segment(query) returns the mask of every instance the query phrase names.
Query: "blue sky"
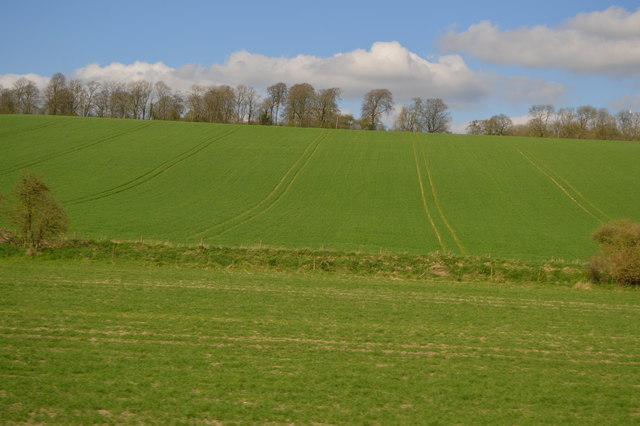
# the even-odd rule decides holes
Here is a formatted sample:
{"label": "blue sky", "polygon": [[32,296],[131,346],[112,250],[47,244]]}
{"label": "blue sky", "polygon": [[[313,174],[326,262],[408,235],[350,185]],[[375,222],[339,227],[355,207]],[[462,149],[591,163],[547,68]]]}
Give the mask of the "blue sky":
{"label": "blue sky", "polygon": [[162,79],[176,89],[185,90],[192,84],[246,84],[259,89],[282,80],[288,83],[309,82],[319,89],[336,86],[344,89],[342,107],[359,114],[359,99],[366,89],[389,87],[399,105],[414,96],[443,98],[450,106],[457,129],[462,129],[466,121],[501,113],[521,118],[534,103],[552,103],[559,107],[587,105],[612,109],[640,109],[640,6],[637,1],[544,1],[528,2],[500,1],[336,1],[310,2],[282,0],[231,2],[205,1],[56,1],[6,1],[0,8],[0,27],[10,38],[0,45],[0,84],[8,88],[19,76],[26,75],[42,84],[54,73],[61,72],[71,78],[102,80]]}

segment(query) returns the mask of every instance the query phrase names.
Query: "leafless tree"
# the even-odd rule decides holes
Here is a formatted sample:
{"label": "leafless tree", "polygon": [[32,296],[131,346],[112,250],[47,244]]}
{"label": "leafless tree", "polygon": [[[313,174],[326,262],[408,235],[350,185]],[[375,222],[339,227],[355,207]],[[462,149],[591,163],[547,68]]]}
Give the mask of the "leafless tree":
{"label": "leafless tree", "polygon": [[287,101],[288,91],[287,84],[280,82],[267,88],[267,91],[271,99],[270,106],[270,114],[271,120],[274,125],[278,125],[279,119],[280,110]]}
{"label": "leafless tree", "polygon": [[322,128],[329,127],[337,127],[337,121],[339,114],[338,102],[340,98],[341,89],[337,88],[321,89],[316,95],[316,122],[317,126]]}
{"label": "leafless tree", "polygon": [[554,106],[550,104],[538,104],[530,107],[529,110],[530,119],[528,123],[528,126],[533,136],[544,137],[548,136],[550,123],[555,110]]}
{"label": "leafless tree", "polygon": [[229,86],[225,85],[208,87],[203,97],[204,105],[204,112],[206,121],[220,123],[230,123],[234,121],[235,105],[235,91]]}
{"label": "leafless tree", "polygon": [[424,108],[424,131],[430,133],[445,133],[449,131],[449,124],[451,120],[446,103],[440,98],[427,99]]}
{"label": "leafless tree", "polygon": [[82,84],[82,95],[79,107],[78,114],[84,117],[92,116],[92,115],[96,114],[96,97],[99,91],[100,87],[100,83],[96,81],[90,81]]}
{"label": "leafless tree", "polygon": [[473,120],[467,127],[467,134],[485,135],[502,136],[510,134],[513,128],[513,123],[510,118],[503,114],[499,114],[484,120]]}
{"label": "leafless tree", "polygon": [[261,97],[257,90],[249,86],[246,96],[246,103],[247,123],[252,124],[256,119],[257,112],[259,108]]}
{"label": "leafless tree", "polygon": [[383,115],[390,112],[393,107],[393,98],[391,92],[387,89],[375,89],[366,93],[361,107],[361,120],[363,123],[363,127],[369,130],[375,130],[380,126],[382,114]]}
{"label": "leafless tree", "polygon": [[596,139],[605,140],[615,139],[619,137],[618,131],[616,125],[616,120],[605,107],[598,109],[594,124],[594,136]]}
{"label": "leafless tree", "polygon": [[640,140],[640,112],[636,112],[629,110],[624,110],[626,111],[621,111],[616,114],[617,126],[620,133],[622,137],[626,140]]}
{"label": "leafless tree", "polygon": [[13,114],[17,112],[17,107],[15,102],[13,90],[3,88],[0,84],[0,114]]}
{"label": "leafless tree", "polygon": [[65,77],[62,73],[57,73],[52,76],[48,85],[45,89],[43,94],[44,100],[44,109],[47,114],[52,115],[70,115],[74,114],[74,104],[73,95],[69,89]]}
{"label": "leafless tree", "polygon": [[126,86],[130,95],[131,109],[131,118],[143,120],[147,118],[147,114],[152,99],[153,87],[152,83],[144,80],[140,80],[131,82]]}
{"label": "leafless tree", "polygon": [[34,82],[23,77],[22,77],[13,84],[13,90],[12,90],[17,113],[24,114],[33,114],[37,112],[40,98],[40,92]]}
{"label": "leafless tree", "polygon": [[576,110],[577,136],[579,138],[588,138],[593,128],[594,122],[597,115],[597,111],[594,107],[590,106],[581,106]]}
{"label": "leafless tree", "polygon": [[309,83],[301,83],[293,86],[289,89],[287,98],[286,111],[287,122],[291,126],[304,127],[308,127],[312,125],[315,97],[316,99],[315,89]]}
{"label": "leafless tree", "polygon": [[413,98],[413,104],[409,105],[403,105],[400,110],[399,113],[394,122],[393,129],[397,131],[416,132],[424,132],[424,101],[420,98]]}

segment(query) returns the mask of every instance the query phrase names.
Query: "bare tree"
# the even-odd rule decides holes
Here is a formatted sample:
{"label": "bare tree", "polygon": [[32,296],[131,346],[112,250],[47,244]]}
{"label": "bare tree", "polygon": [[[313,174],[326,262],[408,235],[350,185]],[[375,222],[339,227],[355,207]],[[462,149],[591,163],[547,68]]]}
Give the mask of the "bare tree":
{"label": "bare tree", "polygon": [[409,105],[403,105],[393,125],[393,129],[397,131],[416,132],[424,132],[424,116],[425,108],[424,101],[420,98],[413,98],[413,104]]}
{"label": "bare tree", "polygon": [[403,105],[400,110],[393,124],[392,129],[395,131],[413,132],[414,130],[412,124],[412,113],[409,106]]}
{"label": "bare tree", "polygon": [[261,97],[257,90],[251,87],[249,87],[247,91],[245,100],[246,104],[246,114],[247,114],[246,118],[248,124],[252,124],[256,119],[257,112],[259,107]]}
{"label": "bare tree", "polygon": [[187,116],[188,120],[197,122],[206,121],[205,117],[204,94],[206,90],[203,86],[193,85],[187,95],[186,102],[188,111]]}
{"label": "bare tree", "polygon": [[96,97],[99,91],[100,87],[100,83],[96,81],[90,81],[83,84],[82,96],[78,112],[80,116],[86,117],[91,116],[95,114],[96,104]]}
{"label": "bare tree", "polygon": [[151,119],[158,120],[178,120],[182,115],[184,108],[183,101],[179,94],[173,92],[170,87],[161,81],[156,82],[154,87],[156,101],[151,103],[149,115]]}
{"label": "bare tree", "polygon": [[44,91],[44,108],[46,113],[50,115],[70,115],[74,113],[73,96],[67,85],[65,76],[61,73],[57,73],[52,76],[48,85]]}
{"label": "bare tree", "polygon": [[226,123],[230,123],[234,121],[235,109],[235,92],[230,86],[224,85],[208,88],[203,97],[205,118],[207,122]]}
{"label": "bare tree", "polygon": [[0,114],[13,114],[17,112],[17,108],[13,91],[9,89],[4,89],[0,84]]}
{"label": "bare tree", "polygon": [[574,108],[567,107],[559,109],[555,116],[555,120],[552,122],[551,127],[555,136],[561,138],[574,138],[578,133],[578,129],[577,116]]}
{"label": "bare tree", "polygon": [[271,120],[274,125],[278,125],[279,121],[278,120],[281,107],[286,103],[288,94],[288,90],[285,83],[280,82],[267,88],[267,91],[271,99],[270,106],[270,112]]}
{"label": "bare tree", "polygon": [[496,115],[484,120],[473,120],[467,127],[467,134],[485,135],[502,136],[510,134],[513,128],[513,123],[511,119],[503,114]]}
{"label": "bare tree", "polygon": [[597,115],[597,111],[594,107],[590,106],[581,106],[576,110],[577,136],[579,138],[587,138],[592,130],[595,119]]}
{"label": "bare tree", "polygon": [[246,101],[247,93],[249,88],[245,85],[241,84],[236,87],[234,91],[235,95],[235,123],[244,123],[246,119],[247,115],[247,105]]}
{"label": "bare tree", "polygon": [[449,124],[451,120],[446,103],[441,98],[434,98],[432,99],[427,99],[424,108],[424,131],[430,133],[445,133],[449,131]]}
{"label": "bare tree", "polygon": [[510,134],[513,127],[513,123],[511,119],[507,116],[503,114],[498,114],[500,115],[495,115],[486,120],[485,128],[488,135],[502,136]]}
{"label": "bare tree", "polygon": [[538,105],[534,105],[529,108],[530,119],[528,123],[528,126],[532,134],[539,137],[546,137],[549,132],[550,121],[553,116],[555,108],[550,104]]}
{"label": "bare tree", "polygon": [[131,111],[132,118],[137,119],[146,119],[151,100],[153,89],[153,84],[145,80],[133,81],[127,85],[128,92],[130,93]]}
{"label": "bare tree", "polygon": [[13,94],[16,107],[16,112],[22,114],[32,114],[37,113],[40,96],[40,92],[34,82],[23,77],[15,82],[13,86]]}
{"label": "bare tree", "polygon": [[616,118],[618,125],[618,129],[622,137],[626,140],[640,140],[640,113],[629,110],[624,110],[626,111],[621,111],[616,114]]}
{"label": "bare tree", "polygon": [[125,84],[120,82],[114,82],[111,88],[109,109],[111,118],[132,118],[133,116],[132,99],[131,94]]}
{"label": "bare tree", "polygon": [[366,93],[361,108],[361,119],[365,128],[369,130],[376,130],[380,125],[382,115],[390,112],[393,107],[393,98],[391,92],[387,89],[375,89]]}
{"label": "bare tree", "polygon": [[308,127],[312,125],[314,107],[314,103],[316,98],[315,89],[309,83],[300,83],[291,87],[288,92],[286,109],[285,110],[289,126]]}
{"label": "bare tree", "polygon": [[616,120],[605,107],[598,109],[594,124],[594,135],[596,139],[604,140],[615,139],[619,136],[618,131],[616,125]]}
{"label": "bare tree", "polygon": [[316,122],[318,127],[337,127],[337,121],[339,114],[338,100],[340,99],[341,90],[338,88],[330,88],[328,89],[323,89],[318,92],[316,96]]}

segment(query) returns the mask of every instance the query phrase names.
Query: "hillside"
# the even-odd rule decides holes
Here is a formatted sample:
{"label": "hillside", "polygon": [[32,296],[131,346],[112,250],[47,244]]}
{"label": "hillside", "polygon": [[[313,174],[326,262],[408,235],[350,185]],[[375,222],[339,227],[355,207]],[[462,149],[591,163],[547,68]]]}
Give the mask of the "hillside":
{"label": "hillside", "polygon": [[435,251],[523,258],[584,258],[595,250],[588,237],[600,222],[622,217],[640,220],[640,144],[626,142],[516,138],[351,131],[41,116],[0,116],[0,192],[7,193],[24,167],[43,175],[70,214],[71,234],[81,238],[137,239],[235,246],[262,245],[295,248],[305,247],[347,250],[422,253]]}

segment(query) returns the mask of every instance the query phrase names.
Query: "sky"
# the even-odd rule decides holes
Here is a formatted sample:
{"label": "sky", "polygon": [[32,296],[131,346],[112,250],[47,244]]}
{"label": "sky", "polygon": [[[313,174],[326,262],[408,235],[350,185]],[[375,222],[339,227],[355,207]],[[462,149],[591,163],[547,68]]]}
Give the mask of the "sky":
{"label": "sky", "polygon": [[0,0],[0,24],[6,39],[0,46],[0,85],[7,88],[24,75],[43,88],[54,73],[61,72],[69,78],[103,81],[161,80],[176,90],[187,90],[192,85],[246,84],[262,92],[268,86],[281,81],[290,85],[306,82],[318,89],[338,87],[343,90],[340,108],[359,117],[361,98],[370,89],[389,88],[398,107],[414,98],[442,98],[450,107],[453,131],[464,132],[467,122],[503,113],[522,123],[531,105],[550,102],[558,108],[588,105],[612,110],[640,110],[640,5],[639,1],[543,0],[525,2],[496,0],[393,1],[327,0],[320,2],[278,0],[256,1],[135,1]]}

